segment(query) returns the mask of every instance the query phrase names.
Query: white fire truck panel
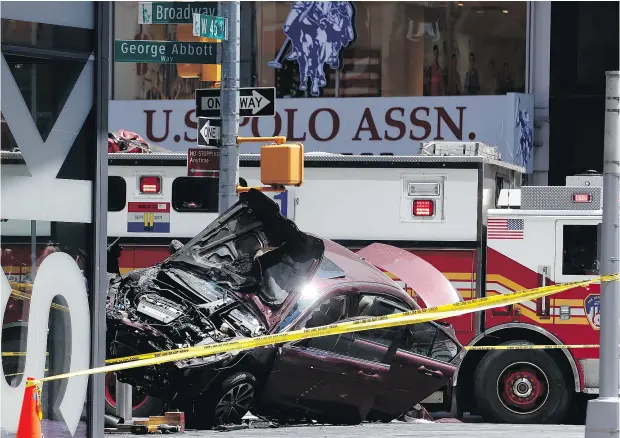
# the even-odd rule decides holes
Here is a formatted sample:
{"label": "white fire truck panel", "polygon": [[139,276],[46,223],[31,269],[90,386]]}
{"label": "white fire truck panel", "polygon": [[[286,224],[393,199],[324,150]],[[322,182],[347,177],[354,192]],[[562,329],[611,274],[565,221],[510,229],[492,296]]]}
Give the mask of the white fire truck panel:
{"label": "white fire truck panel", "polygon": [[[592,261],[592,266],[583,266],[583,272],[576,273],[563,265],[571,257],[568,246],[571,234],[587,235],[595,243],[600,235],[600,228],[602,208],[602,187],[595,184],[596,175],[588,175],[591,184],[579,186],[523,186],[518,195],[512,190],[505,190],[500,193],[498,206],[510,206],[510,208],[488,209],[488,224],[503,220],[518,221],[519,232],[510,240],[504,235],[494,239],[493,231],[489,227],[487,238],[487,246],[516,261],[530,269],[539,272],[546,268],[546,277],[555,282],[566,282],[577,281],[595,277],[598,270],[596,263],[600,260],[600,254],[591,254],[597,259]],[[581,180],[567,178],[567,182],[575,183]]]}
{"label": "white fire truck panel", "polygon": [[[268,195],[279,203],[284,213],[305,231],[335,239],[357,239],[461,242],[478,240],[485,210],[494,207],[500,189],[519,189],[523,169],[488,157],[470,154],[472,150],[480,150],[480,144],[471,149],[465,144],[457,147],[433,149],[438,155],[432,156],[428,149],[420,156],[346,156],[334,154],[306,154],[305,183],[300,187],[289,187],[285,193]],[[146,238],[153,237],[192,238],[217,217],[217,179],[187,176],[186,154],[110,154],[108,190],[109,194],[108,235],[118,237]],[[251,186],[260,186],[259,155],[241,155],[240,175]],[[179,198],[192,191],[203,200],[186,202],[189,206],[180,208]],[[27,171],[25,165],[19,162],[5,167],[13,173]],[[25,226],[15,230],[16,235],[30,235],[30,227]],[[209,190],[199,187],[201,182],[210,187],[211,196],[202,196]],[[120,198],[118,208],[112,208],[112,198]],[[11,160],[19,160],[18,154],[11,153]],[[197,204],[210,204],[208,208]]]}
{"label": "white fire truck panel", "polygon": [[[216,201],[214,212],[193,211],[189,210],[177,211],[173,204],[170,208],[169,219],[170,229],[169,233],[162,234],[145,232],[128,232],[129,202],[168,202],[172,204],[173,183],[178,178],[203,179],[199,177],[187,177],[187,169],[184,162],[179,162],[179,166],[120,166],[110,165],[108,171],[109,177],[122,177],[126,184],[126,205],[121,211],[108,212],[108,234],[117,237],[164,237],[173,236],[179,238],[192,238],[218,216]],[[145,194],[140,192],[139,187],[140,176],[161,176],[161,189],[159,194]],[[249,186],[260,186],[260,167],[243,167],[240,172],[240,177],[245,178]],[[291,205],[287,209],[287,216],[293,219],[294,210]],[[270,197],[281,204],[278,194],[268,193]],[[287,197],[292,200],[296,188],[291,188]],[[217,183],[217,179],[213,179],[214,183]]]}
{"label": "white fire truck panel", "polygon": [[[478,177],[478,171],[474,169],[429,169],[392,167],[367,169],[351,168],[306,168],[304,185],[297,190],[296,221],[300,229],[334,239],[375,239],[380,240],[401,239],[406,235],[408,240],[476,240]],[[414,216],[415,200],[434,200],[429,216]]]}

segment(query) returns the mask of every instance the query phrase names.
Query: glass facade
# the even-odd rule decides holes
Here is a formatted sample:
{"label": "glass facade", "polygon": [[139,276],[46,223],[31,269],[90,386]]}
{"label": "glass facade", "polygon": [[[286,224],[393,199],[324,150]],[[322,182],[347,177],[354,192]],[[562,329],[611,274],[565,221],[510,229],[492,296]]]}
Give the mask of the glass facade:
{"label": "glass facade", "polygon": [[[375,97],[481,95],[504,94],[508,92],[523,92],[525,81],[526,25],[526,2],[334,2],[330,5],[303,5],[309,2],[257,2],[256,28],[258,33],[257,62],[259,86],[277,86],[280,97],[302,97],[309,94],[327,97]],[[312,45],[324,40],[327,64],[330,65],[329,51],[341,60],[332,64],[339,69],[325,68],[325,86],[314,90],[309,83],[304,91],[300,71],[307,60],[308,83],[312,81],[313,67]],[[289,56],[294,50],[302,55]]]}
{"label": "glass facade", "polygon": [[[417,96],[494,95],[525,91],[526,78],[526,50],[527,2],[242,2],[242,86],[276,86],[278,97],[391,97]],[[172,64],[117,64],[115,68],[114,99],[124,100],[145,99],[193,99],[193,89],[218,86],[211,66],[179,66]],[[192,40],[191,25],[137,25],[138,2],[118,2],[115,6],[115,39]]]}
{"label": "glass facade", "polygon": [[[1,108],[2,135],[0,217],[1,305],[2,329],[0,341],[1,359],[0,393],[1,433],[3,438],[15,436],[27,377],[40,378],[88,368],[100,363],[96,349],[103,337],[96,322],[98,312],[103,315],[98,294],[101,282],[96,269],[99,251],[97,200],[101,190],[97,176],[100,168],[98,131],[102,129],[101,120],[107,120],[107,110],[102,118],[96,84],[99,68],[95,22],[101,8],[90,2],[55,3],[51,2],[10,2],[2,7]],[[42,389],[43,433],[46,438],[100,436],[95,418],[103,401],[103,386],[95,378],[77,377],[72,379],[45,382]],[[92,401],[101,398],[101,404]]]}

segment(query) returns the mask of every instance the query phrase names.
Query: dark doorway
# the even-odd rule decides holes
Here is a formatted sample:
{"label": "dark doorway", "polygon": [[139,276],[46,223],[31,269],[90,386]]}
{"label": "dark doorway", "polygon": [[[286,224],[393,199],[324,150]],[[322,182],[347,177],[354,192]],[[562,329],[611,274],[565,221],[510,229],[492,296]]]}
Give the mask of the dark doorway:
{"label": "dark doorway", "polygon": [[619,70],[619,2],[581,2],[552,2],[550,62],[550,160],[549,185],[564,185],[566,176],[582,172],[590,169],[602,171],[603,155],[605,71]]}

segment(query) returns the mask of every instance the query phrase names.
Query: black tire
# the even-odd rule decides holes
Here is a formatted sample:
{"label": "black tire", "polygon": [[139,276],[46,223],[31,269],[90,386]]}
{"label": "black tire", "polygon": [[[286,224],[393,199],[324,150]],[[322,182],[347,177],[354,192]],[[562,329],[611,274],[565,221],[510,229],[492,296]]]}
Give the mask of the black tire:
{"label": "black tire", "polygon": [[[162,414],[164,407],[163,401],[157,398],[151,397],[136,391],[134,387],[132,390],[132,396],[134,403],[134,408],[132,411],[132,417],[142,417],[157,416]],[[114,373],[108,373],[105,378],[106,389],[105,394],[105,413],[109,415],[116,415],[115,390],[110,380],[115,379]]]}
{"label": "black tire", "polygon": [[[495,350],[486,354],[479,363],[474,374],[474,395],[478,407],[485,421],[507,423],[521,423],[556,424],[564,419],[570,407],[572,394],[560,369],[551,356],[543,350]],[[523,341],[512,341],[500,345],[523,345],[532,343]]]}
{"label": "black tire", "polygon": [[208,429],[226,424],[240,424],[244,415],[250,410],[255,401],[257,386],[256,378],[251,374],[247,372],[238,372],[228,376],[222,380],[215,382],[200,398],[195,405],[194,412],[194,420],[195,424],[198,429]]}

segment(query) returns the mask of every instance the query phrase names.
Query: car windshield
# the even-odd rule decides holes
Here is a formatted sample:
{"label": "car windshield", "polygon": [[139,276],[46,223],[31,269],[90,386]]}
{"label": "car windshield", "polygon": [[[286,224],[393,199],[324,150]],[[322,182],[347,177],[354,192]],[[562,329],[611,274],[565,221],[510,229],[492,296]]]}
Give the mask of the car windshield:
{"label": "car windshield", "polygon": [[198,235],[161,264],[163,269],[177,267],[183,270],[191,270],[201,277],[212,280],[225,289],[255,295],[267,306],[276,307],[282,305],[290,294],[299,290],[312,274],[323,255],[324,245],[322,240],[305,234],[298,229],[293,222],[281,215],[277,204],[260,192],[252,191],[243,194],[238,203],[210,224]]}
{"label": "car windshield", "polygon": [[[303,288],[299,298],[291,310],[282,321],[278,328],[279,331],[285,328],[295,320],[308,306],[314,302],[316,298],[320,295],[321,291],[317,290],[312,284],[308,284],[305,288]],[[324,256],[314,276],[323,279],[329,279],[342,278],[346,275],[344,270],[326,256]]]}

